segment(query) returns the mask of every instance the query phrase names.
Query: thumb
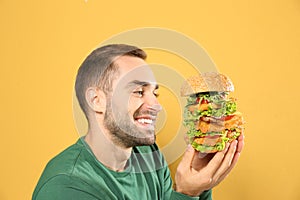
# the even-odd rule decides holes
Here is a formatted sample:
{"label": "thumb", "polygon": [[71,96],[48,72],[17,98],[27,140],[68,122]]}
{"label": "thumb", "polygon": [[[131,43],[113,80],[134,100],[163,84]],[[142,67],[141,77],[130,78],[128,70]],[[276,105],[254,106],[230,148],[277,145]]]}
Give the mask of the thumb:
{"label": "thumb", "polygon": [[193,159],[195,152],[194,148],[189,144],[187,147],[185,152],[180,163],[181,167],[186,168],[190,168],[192,164]]}

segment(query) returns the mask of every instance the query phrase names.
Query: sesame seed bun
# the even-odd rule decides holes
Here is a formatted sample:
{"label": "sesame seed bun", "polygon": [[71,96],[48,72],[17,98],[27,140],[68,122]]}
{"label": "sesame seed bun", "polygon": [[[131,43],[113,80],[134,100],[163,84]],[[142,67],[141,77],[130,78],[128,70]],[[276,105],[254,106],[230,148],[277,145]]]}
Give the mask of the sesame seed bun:
{"label": "sesame seed bun", "polygon": [[200,74],[197,76],[193,76],[188,78],[183,84],[180,92],[182,97],[183,96],[189,96],[193,94],[204,92],[208,92],[212,91],[219,92],[230,92],[234,91],[234,87],[232,81],[225,75],[215,72],[207,72],[205,73]]}

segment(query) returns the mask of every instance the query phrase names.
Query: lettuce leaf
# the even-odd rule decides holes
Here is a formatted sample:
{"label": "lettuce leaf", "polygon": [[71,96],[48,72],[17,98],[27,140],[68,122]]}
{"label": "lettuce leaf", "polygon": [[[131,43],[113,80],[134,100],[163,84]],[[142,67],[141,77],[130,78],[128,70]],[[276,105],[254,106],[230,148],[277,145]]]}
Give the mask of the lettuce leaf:
{"label": "lettuce leaf", "polygon": [[191,144],[194,149],[203,153],[204,152],[210,151],[214,150],[221,151],[225,148],[226,144],[226,143],[228,140],[229,139],[224,137],[221,142],[217,143],[215,146],[211,146],[201,145],[193,141],[192,144]]}
{"label": "lettuce leaf", "polygon": [[[184,109],[183,117],[184,117],[183,125],[188,128],[187,134],[190,141],[196,150],[200,151],[204,149],[211,148],[216,148],[217,150],[221,150],[225,148],[225,143],[229,141],[229,138],[226,138],[228,129],[221,132],[213,132],[203,133],[196,127],[200,117],[204,116],[221,117],[233,114],[237,109],[236,103],[234,99],[227,98],[228,93],[210,92],[212,93],[201,93],[189,96],[187,99],[187,104]],[[222,142],[215,145],[215,147],[206,147],[193,142],[194,137],[202,137],[207,135],[222,135]],[[215,104],[222,105],[214,109],[210,104],[207,111],[194,110],[192,113],[189,109],[190,106],[200,104],[203,99]],[[233,139],[236,139],[240,135],[240,131],[232,130],[232,133],[234,133]]]}

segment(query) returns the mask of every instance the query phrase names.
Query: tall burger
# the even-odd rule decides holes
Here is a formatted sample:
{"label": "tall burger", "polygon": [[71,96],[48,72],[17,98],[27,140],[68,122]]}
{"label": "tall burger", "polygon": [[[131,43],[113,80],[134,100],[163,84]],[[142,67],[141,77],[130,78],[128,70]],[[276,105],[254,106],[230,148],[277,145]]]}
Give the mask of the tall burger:
{"label": "tall burger", "polygon": [[187,103],[184,109],[184,125],[188,128],[187,135],[190,142],[194,149],[203,153],[214,153],[218,151],[222,151],[225,147],[226,143],[236,139],[243,131],[243,127],[244,121],[241,113],[237,111],[236,99],[228,96],[230,92],[234,91],[234,87],[232,81],[225,75],[215,72],[207,72],[202,74],[188,78],[181,88],[181,96],[187,97]]}

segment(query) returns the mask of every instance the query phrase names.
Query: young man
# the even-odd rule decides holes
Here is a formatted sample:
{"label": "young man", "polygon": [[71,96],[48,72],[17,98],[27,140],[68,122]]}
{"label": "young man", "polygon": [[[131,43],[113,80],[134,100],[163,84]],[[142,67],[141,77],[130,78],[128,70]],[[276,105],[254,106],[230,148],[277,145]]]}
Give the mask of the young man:
{"label": "young man", "polygon": [[211,189],[225,178],[237,162],[240,153],[243,147],[243,136],[239,137],[238,141],[234,141],[223,151],[205,157],[201,159],[192,147],[188,146],[175,175],[176,188],[172,190],[172,182],[167,164],[155,143],[155,135],[154,128],[157,115],[162,108],[157,99],[158,86],[152,72],[145,62],[146,56],[145,52],[133,46],[118,44],[120,45],[108,45],[97,49],[89,55],[78,70],[75,87],[79,103],[88,121],[88,133],[71,146],[51,160],[46,167],[33,193],[33,200],[51,200],[55,199],[62,200],[70,199],[75,200],[109,200],[132,199],[137,200],[144,199],[155,200],[196,199],[207,200],[211,199]]}

